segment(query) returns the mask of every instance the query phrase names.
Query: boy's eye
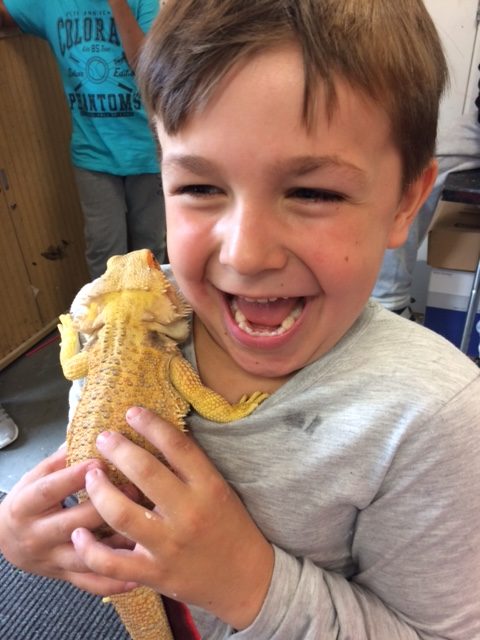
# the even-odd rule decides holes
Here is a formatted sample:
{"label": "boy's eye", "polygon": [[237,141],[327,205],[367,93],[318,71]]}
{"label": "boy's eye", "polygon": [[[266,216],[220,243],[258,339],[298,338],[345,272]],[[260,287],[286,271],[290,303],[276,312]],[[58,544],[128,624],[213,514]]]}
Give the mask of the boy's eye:
{"label": "boy's eye", "polygon": [[344,196],[338,193],[326,190],[311,188],[296,188],[288,191],[288,197],[303,200],[314,202],[340,202],[345,200]]}
{"label": "boy's eye", "polygon": [[175,190],[175,194],[182,195],[190,195],[196,197],[205,197],[219,194],[220,190],[216,187],[206,184],[192,184],[188,185],[184,185]]}

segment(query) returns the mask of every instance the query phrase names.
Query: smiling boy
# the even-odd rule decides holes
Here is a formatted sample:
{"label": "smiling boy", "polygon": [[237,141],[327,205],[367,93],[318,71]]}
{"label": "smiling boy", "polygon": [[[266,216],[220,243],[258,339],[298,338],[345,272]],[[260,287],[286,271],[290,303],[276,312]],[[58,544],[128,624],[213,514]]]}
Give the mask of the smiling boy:
{"label": "smiling boy", "polygon": [[[176,279],[195,310],[196,350],[202,349],[201,371],[216,387],[215,372],[224,383],[223,392],[238,393],[224,377],[223,365],[239,374],[260,378],[253,384],[276,389],[279,377],[287,376],[324,355],[338,342],[359,316],[372,289],[385,248],[403,242],[409,222],[429,190],[436,171],[432,162],[403,193],[402,162],[391,136],[389,118],[383,109],[352,90],[345,81],[336,81],[337,105],[330,119],[319,116],[307,131],[302,119],[303,84],[302,59],[297,45],[290,43],[259,53],[254,60],[242,61],[228,74],[209,103],[191,116],[176,134],[170,136],[158,120],[158,134],[162,149],[165,187],[169,200],[169,249]],[[325,99],[320,90],[319,105]]]}
{"label": "smiling boy", "polygon": [[[251,0],[167,1],[150,35],[139,66],[140,82],[160,140],[168,225],[168,249],[174,278],[193,308],[193,337],[183,348],[206,384],[233,401],[258,389],[272,394],[251,416],[222,428],[191,413],[188,437],[145,410],[131,409],[126,420],[153,443],[170,463],[170,468],[116,434],[102,434],[97,448],[154,502],[156,518],[145,518],[144,510],[111,486],[96,463],[65,469],[62,453],[50,458],[20,482],[1,505],[0,542],[6,556],[23,568],[66,579],[95,593],[109,594],[141,582],[188,604],[203,639],[274,640],[472,640],[480,636],[480,378],[477,366],[442,338],[368,301],[385,250],[403,243],[411,221],[428,194],[437,173],[433,158],[438,104],[447,72],[437,36],[423,4],[416,0]],[[101,517],[136,543],[135,549],[112,549],[89,533]],[[66,511],[59,507],[62,498],[85,482],[92,502]]]}

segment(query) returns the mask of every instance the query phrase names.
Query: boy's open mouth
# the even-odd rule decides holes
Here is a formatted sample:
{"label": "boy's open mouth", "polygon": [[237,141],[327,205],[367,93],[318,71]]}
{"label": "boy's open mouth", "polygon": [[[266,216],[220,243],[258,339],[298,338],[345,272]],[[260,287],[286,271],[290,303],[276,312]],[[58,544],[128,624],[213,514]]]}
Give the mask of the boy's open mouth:
{"label": "boy's open mouth", "polygon": [[233,318],[240,329],[252,336],[277,336],[285,333],[292,327],[301,314],[305,304],[305,298],[271,298],[257,299],[235,296],[229,296],[229,304]]}

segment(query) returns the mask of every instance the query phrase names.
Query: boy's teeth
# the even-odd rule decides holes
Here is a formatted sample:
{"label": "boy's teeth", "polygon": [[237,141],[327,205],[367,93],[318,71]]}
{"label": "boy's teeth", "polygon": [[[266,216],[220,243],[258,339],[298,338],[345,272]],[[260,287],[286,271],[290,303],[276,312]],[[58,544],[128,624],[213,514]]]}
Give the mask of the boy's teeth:
{"label": "boy's teeth", "polygon": [[[279,299],[278,297],[268,298],[258,298],[260,299],[254,298],[244,297],[245,301],[254,303],[265,304],[269,302],[274,302],[278,300]],[[281,298],[284,299],[288,299],[286,298]]]}
{"label": "boy's teeth", "polygon": [[[300,301],[283,321],[280,325],[274,328],[264,327],[254,329],[248,322],[246,317],[238,308],[235,297],[231,302],[231,307],[235,321],[241,329],[250,335],[255,336],[274,336],[283,334],[293,326],[296,320],[301,314],[303,306],[302,302]],[[245,298],[245,300],[258,303],[265,304],[269,302],[273,302],[279,298],[251,299]]]}

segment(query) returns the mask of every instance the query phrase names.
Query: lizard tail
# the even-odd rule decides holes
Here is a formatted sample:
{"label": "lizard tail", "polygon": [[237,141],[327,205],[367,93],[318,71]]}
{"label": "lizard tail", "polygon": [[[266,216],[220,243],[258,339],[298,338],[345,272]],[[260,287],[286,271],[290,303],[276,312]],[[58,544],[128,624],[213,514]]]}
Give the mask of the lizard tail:
{"label": "lizard tail", "polygon": [[155,591],[146,587],[138,587],[132,591],[125,593],[110,596],[104,600],[113,604],[122,622],[133,640],[175,640],[173,636],[161,598]]}

